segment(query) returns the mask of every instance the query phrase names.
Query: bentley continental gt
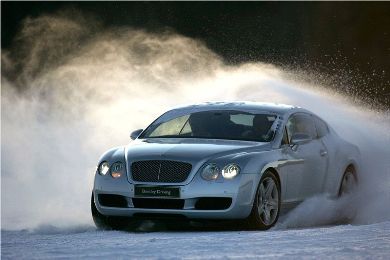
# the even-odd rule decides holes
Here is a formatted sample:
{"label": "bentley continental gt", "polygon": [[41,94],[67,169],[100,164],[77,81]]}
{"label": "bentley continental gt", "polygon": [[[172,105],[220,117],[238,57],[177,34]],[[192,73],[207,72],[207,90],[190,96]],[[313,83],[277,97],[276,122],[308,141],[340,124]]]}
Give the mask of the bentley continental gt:
{"label": "bentley continental gt", "polygon": [[121,228],[128,220],[158,216],[178,216],[191,220],[243,220],[255,229],[265,230],[275,225],[279,216],[308,198],[321,193],[326,193],[336,197],[348,192],[357,185],[359,168],[360,154],[356,146],[344,140],[321,118],[308,110],[299,107],[277,104],[246,102],[210,102],[175,108],[161,115],[144,130],[140,129],[131,133],[132,140],[129,144],[106,151],[101,157],[97,165],[91,199],[91,210],[94,221],[98,228]]}

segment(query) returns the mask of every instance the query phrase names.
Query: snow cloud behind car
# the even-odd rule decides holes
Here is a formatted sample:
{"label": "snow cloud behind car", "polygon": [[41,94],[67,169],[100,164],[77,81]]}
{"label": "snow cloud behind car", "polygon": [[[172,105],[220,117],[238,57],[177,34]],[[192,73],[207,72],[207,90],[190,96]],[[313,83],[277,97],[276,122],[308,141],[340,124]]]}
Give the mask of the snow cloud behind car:
{"label": "snow cloud behind car", "polygon": [[[95,164],[101,152],[114,145],[119,145],[128,141],[129,132],[138,128],[144,128],[152,119],[170,107],[180,104],[207,101],[230,100],[268,101],[292,104],[308,108],[328,121],[340,135],[359,146],[363,159],[362,185],[358,200],[350,202],[357,207],[356,223],[369,223],[390,219],[390,208],[384,207],[390,198],[390,147],[390,117],[388,111],[378,111],[370,105],[330,91],[323,87],[310,85],[293,73],[268,64],[256,63],[237,65],[227,65],[201,42],[169,31],[154,33],[132,28],[106,28],[93,18],[80,14],[72,17],[65,13],[29,18],[24,21],[13,48],[2,51],[2,228],[9,229],[34,228],[41,225],[69,226],[82,225],[91,225],[89,210],[89,199]],[[333,215],[325,218],[307,212],[327,211],[328,207],[339,207],[343,204],[320,197],[304,203],[285,223],[288,227],[301,225],[308,220],[313,225],[335,219]]]}

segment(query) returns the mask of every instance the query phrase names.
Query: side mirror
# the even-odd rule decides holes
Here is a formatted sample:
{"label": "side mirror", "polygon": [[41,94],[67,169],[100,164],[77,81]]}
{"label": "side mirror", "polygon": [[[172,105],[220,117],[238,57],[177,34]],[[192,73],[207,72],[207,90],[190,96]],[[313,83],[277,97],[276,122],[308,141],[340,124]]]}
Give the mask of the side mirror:
{"label": "side mirror", "polygon": [[298,145],[306,143],[311,141],[312,139],[310,135],[303,133],[296,133],[292,135],[290,143],[292,145]]}
{"label": "side mirror", "polygon": [[139,129],[134,131],[130,134],[130,138],[133,140],[134,140],[142,133],[143,129]]}

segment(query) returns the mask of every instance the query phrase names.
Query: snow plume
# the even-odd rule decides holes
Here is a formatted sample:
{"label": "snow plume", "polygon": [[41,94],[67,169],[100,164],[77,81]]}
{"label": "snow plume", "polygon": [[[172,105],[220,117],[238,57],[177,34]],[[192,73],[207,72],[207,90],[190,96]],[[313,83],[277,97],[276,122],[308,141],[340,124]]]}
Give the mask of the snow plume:
{"label": "snow plume", "polygon": [[[12,48],[2,51],[2,158],[1,171],[2,229],[32,229],[43,225],[60,228],[86,226],[92,225],[89,210],[90,196],[95,168],[100,154],[110,147],[125,144],[129,141],[129,131],[146,127],[151,120],[171,107],[181,104],[205,101],[234,100],[265,101],[298,105],[316,112],[334,126],[338,132],[361,147],[364,160],[362,199],[357,201],[358,209],[356,220],[360,223],[390,219],[388,206],[390,186],[389,177],[389,113],[370,110],[361,104],[357,105],[347,97],[330,92],[319,86],[313,87],[295,78],[294,73],[287,72],[268,64],[255,63],[232,66],[225,65],[221,59],[200,41],[182,36],[168,30],[153,33],[131,28],[107,28],[97,23],[94,18],[78,14],[61,13],[25,19]],[[310,220],[313,225],[318,224],[308,212],[314,212],[318,209],[331,211],[335,206],[331,203],[319,203],[313,198],[303,204],[311,210],[296,211],[292,217],[301,221]]]}
{"label": "snow plume", "polygon": [[359,176],[359,186],[354,194],[348,195],[340,199],[336,199],[326,194],[317,196],[306,200],[293,210],[287,216],[276,228],[294,228],[350,222],[354,224],[367,224],[376,222],[385,221],[390,219],[390,207],[387,206],[390,200],[390,163],[388,159],[390,156],[390,120],[388,112],[373,112],[368,110],[363,107],[358,107],[350,103],[324,103],[318,108],[307,106],[329,122],[343,138],[355,144],[359,147],[362,157],[361,170]]}

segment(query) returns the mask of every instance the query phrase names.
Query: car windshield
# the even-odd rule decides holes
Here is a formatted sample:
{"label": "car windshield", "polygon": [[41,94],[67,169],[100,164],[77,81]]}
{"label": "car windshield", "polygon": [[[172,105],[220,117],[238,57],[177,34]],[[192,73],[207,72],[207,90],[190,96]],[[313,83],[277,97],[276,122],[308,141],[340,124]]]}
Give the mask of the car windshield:
{"label": "car windshield", "polygon": [[139,138],[197,138],[218,139],[239,140],[263,142],[268,142],[273,139],[274,133],[272,126],[276,119],[276,115],[268,114],[257,114],[240,111],[221,110],[223,111],[207,111],[191,113],[177,117],[171,119],[163,122],[154,121]]}

